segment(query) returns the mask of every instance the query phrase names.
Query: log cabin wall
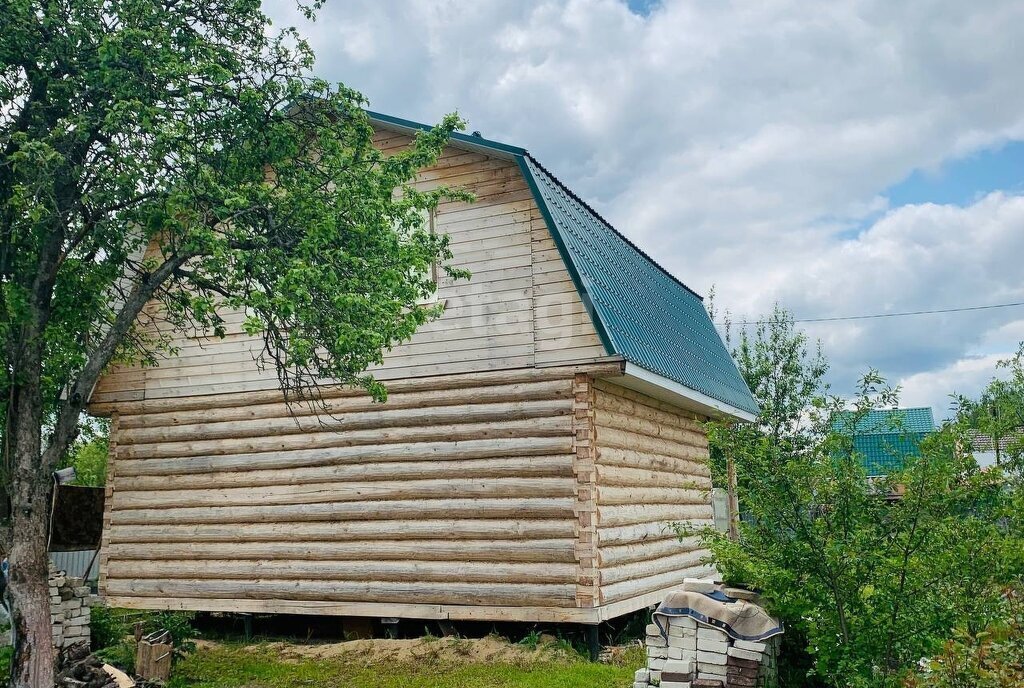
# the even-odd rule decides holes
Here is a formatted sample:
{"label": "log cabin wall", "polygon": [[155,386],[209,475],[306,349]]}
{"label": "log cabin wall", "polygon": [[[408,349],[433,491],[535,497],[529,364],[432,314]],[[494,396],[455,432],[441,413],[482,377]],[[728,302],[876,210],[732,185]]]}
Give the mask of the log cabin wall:
{"label": "log cabin wall", "polygon": [[[336,390],[329,401],[335,420],[298,407],[294,418],[273,393],[176,398],[122,404],[114,422],[100,587],[113,606],[390,615],[454,618],[468,617],[572,620],[571,608],[594,606],[592,561],[580,561],[580,512],[592,488],[580,490],[580,474],[574,412],[579,368],[549,368],[412,379],[394,383],[390,400],[383,407],[358,394]],[[500,608],[492,615],[466,605]]]}
{"label": "log cabin wall", "polygon": [[714,571],[700,562],[708,554],[693,537],[680,541],[671,523],[688,522],[695,525],[713,524],[708,443],[702,416],[615,384],[614,380],[597,380],[593,386],[593,438],[596,475],[596,524],[601,605],[620,610],[636,609],[661,599],[661,593],[682,583],[685,577],[706,577]]}

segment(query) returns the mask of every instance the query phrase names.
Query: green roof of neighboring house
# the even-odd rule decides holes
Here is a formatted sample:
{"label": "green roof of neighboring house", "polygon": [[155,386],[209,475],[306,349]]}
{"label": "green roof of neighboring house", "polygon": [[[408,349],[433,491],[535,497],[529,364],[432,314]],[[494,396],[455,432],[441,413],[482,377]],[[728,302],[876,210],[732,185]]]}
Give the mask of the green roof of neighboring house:
{"label": "green roof of neighboring house", "polygon": [[[885,475],[903,468],[907,457],[920,456],[919,444],[921,440],[936,429],[931,408],[917,407],[918,408],[878,410],[870,411],[861,418],[852,429],[854,437],[854,448],[862,457],[863,464],[869,475]],[[849,423],[854,418],[851,412],[835,423],[838,430],[850,432]]]}
{"label": "green roof of neighboring house", "polygon": [[[585,306],[609,355],[621,355],[626,361],[747,414],[756,415],[759,409],[709,316],[700,297],[641,251],[521,148],[490,141],[474,135],[454,134],[452,139],[463,145],[491,150],[513,158],[519,164]],[[369,112],[371,120],[409,129],[426,130],[427,125]]]}

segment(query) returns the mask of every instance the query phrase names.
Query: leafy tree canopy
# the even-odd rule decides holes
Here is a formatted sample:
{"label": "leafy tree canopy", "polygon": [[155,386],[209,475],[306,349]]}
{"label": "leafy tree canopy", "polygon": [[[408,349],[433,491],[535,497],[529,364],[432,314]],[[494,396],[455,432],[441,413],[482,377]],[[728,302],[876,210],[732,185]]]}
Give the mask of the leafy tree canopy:
{"label": "leafy tree canopy", "polygon": [[[40,613],[30,612],[45,593],[45,537],[48,476],[74,441],[82,409],[103,369],[114,360],[152,364],[172,353],[170,332],[197,329],[224,334],[226,310],[245,311],[244,330],[264,339],[260,363],[274,368],[290,398],[312,392],[321,380],[364,387],[378,400],[387,393],[365,370],[440,311],[420,304],[435,290],[431,267],[439,263],[449,277],[467,276],[451,266],[447,239],[424,228],[424,214],[443,200],[467,197],[445,187],[419,193],[410,184],[418,170],[434,162],[460,119],[450,115],[406,151],[386,158],[373,147],[373,133],[358,93],[311,76],[314,54],[294,29],[276,30],[255,0],[0,0],[0,430],[3,449],[3,483],[13,503],[13,528],[0,534],[0,543],[13,557],[11,594],[24,613],[14,614],[20,637],[36,650],[15,654],[15,685],[45,685],[41,668],[51,659]],[[161,330],[146,326],[152,315],[160,315]]]}

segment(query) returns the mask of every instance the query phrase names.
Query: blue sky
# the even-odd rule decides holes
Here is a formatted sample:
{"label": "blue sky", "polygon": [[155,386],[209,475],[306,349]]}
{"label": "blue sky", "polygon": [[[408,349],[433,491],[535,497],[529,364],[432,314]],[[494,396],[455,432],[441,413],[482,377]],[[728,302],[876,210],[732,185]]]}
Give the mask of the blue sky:
{"label": "blue sky", "polygon": [[[779,303],[799,317],[824,317],[946,308],[1024,300],[1024,100],[1018,66],[1024,63],[1024,2],[992,0],[983,4],[944,0],[735,3],[682,0],[479,0],[355,0],[326,4],[316,24],[305,23],[288,0],[273,0],[266,4],[281,23],[297,23],[318,53],[317,74],[361,90],[374,110],[428,123],[455,109],[487,137],[525,147],[627,236],[700,294],[715,288],[717,306],[740,320],[755,320]],[[809,335],[821,339],[832,366],[830,380],[837,392],[848,392],[859,375],[872,366],[901,388],[908,405],[929,405],[943,418],[951,392],[974,393],[996,372],[995,363],[1024,341],[1024,308],[808,325]]]}
{"label": "blue sky", "polygon": [[884,191],[893,206],[924,203],[967,205],[990,192],[1000,190],[1010,193],[1024,193],[1024,141],[1011,141],[990,149],[980,150],[962,158],[946,160],[936,169],[916,169],[906,179]]}

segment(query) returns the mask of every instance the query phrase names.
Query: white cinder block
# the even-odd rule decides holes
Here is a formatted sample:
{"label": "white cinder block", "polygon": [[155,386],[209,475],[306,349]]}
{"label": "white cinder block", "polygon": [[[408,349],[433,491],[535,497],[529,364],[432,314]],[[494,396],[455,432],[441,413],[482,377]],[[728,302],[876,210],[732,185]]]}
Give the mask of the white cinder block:
{"label": "white cinder block", "polygon": [[645,632],[647,636],[661,636],[661,629],[657,624],[651,623],[646,626]]}
{"label": "white cinder block", "polygon": [[650,673],[648,669],[644,668],[639,669],[635,672],[634,681],[636,682],[645,683],[649,682],[650,677]]}
{"label": "white cinder block", "polygon": [[677,647],[670,646],[667,648],[668,652],[667,658],[671,660],[679,660],[683,659],[684,649]]}
{"label": "white cinder block", "polygon": [[667,681],[660,684],[661,688],[691,688],[691,683],[689,682]]}
{"label": "white cinder block", "polygon": [[767,645],[765,643],[753,642],[741,640],[734,641],[734,646],[740,649],[762,653],[767,649]]}
{"label": "white cinder block", "polygon": [[647,654],[649,658],[653,658],[664,659],[668,658],[668,648],[653,648],[649,647],[647,650]]}
{"label": "white cinder block", "polygon": [[666,659],[655,658],[648,661],[648,668],[652,673],[652,681],[653,679],[653,672],[662,672]]}
{"label": "white cinder block", "polygon": [[742,659],[761,661],[762,657],[761,653],[743,649],[734,646],[730,648],[727,653],[730,656]]}
{"label": "white cinder block", "polygon": [[649,636],[646,640],[646,645],[649,647],[668,647],[668,641],[664,638],[660,636],[652,637]]}
{"label": "white cinder block", "polygon": [[697,649],[706,651],[719,653],[725,655],[729,647],[728,643],[723,641],[710,639],[698,636],[697,641]]}
{"label": "white cinder block", "polygon": [[727,662],[727,655],[718,653],[702,651],[698,650],[697,657],[698,666],[702,666],[705,664],[711,664],[724,666]]}
{"label": "white cinder block", "polygon": [[685,578],[683,584],[683,590],[702,593],[712,593],[716,588],[715,583],[709,579],[691,578]]}

